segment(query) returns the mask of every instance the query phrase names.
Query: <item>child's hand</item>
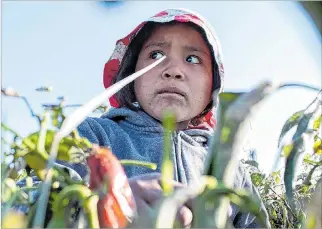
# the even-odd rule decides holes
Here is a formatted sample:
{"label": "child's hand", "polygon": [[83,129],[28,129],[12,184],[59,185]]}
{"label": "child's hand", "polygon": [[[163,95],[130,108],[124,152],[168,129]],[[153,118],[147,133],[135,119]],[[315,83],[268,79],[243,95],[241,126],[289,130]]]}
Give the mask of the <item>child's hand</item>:
{"label": "child's hand", "polygon": [[[161,178],[161,173],[150,173],[152,174],[147,174],[130,178],[129,181],[130,186],[134,195],[137,207],[138,214],[146,214],[151,211],[154,205],[162,196],[162,189],[160,184]],[[177,215],[177,219],[186,227],[191,225],[192,220],[193,216],[191,210],[186,206],[182,206],[179,210]],[[184,188],[184,185],[175,181],[173,181],[174,188]]]}

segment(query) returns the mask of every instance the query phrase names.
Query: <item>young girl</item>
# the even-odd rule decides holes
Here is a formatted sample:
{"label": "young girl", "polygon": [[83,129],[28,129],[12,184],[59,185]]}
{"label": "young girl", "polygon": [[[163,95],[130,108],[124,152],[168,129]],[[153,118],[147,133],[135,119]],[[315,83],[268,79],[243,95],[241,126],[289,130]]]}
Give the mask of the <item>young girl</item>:
{"label": "young girl", "polygon": [[[212,93],[216,90],[222,91],[223,85],[224,71],[219,43],[210,25],[200,16],[187,10],[177,9],[169,9],[159,13],[139,25],[126,37],[117,41],[115,50],[105,66],[103,79],[105,88],[152,63],[165,55],[166,59],[157,66],[124,88],[114,97],[109,100],[113,108],[99,118],[88,118],[77,128],[82,136],[101,146],[108,146],[119,159],[132,159],[157,163],[159,172],[163,153],[163,128],[161,123],[163,111],[170,108],[176,115],[176,130],[172,138],[172,159],[174,166],[174,180],[177,186],[184,186],[192,182],[197,182],[204,169],[207,150],[208,141],[215,127],[215,120]],[[135,197],[139,212],[143,212],[152,207],[154,202],[160,198],[162,193],[159,183],[160,173],[152,173],[148,168],[128,166],[125,170]],[[230,219],[234,226],[239,228],[266,227],[270,224],[257,226],[255,216],[241,212],[232,204],[230,215]],[[252,184],[249,175],[241,167],[235,181],[235,187],[245,188],[258,197],[258,193]],[[191,211],[186,207],[182,207],[179,214],[184,225],[190,225],[192,218]],[[72,166],[81,176],[85,177],[86,171]],[[263,206],[262,211],[266,212]]]}

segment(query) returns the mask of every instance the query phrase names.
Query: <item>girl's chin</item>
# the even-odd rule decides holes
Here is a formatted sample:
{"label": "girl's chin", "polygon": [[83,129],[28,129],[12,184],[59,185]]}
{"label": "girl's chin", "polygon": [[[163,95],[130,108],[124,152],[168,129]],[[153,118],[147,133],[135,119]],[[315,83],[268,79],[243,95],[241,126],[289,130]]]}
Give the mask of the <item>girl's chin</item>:
{"label": "girl's chin", "polygon": [[152,115],[155,118],[160,121],[164,120],[163,119],[164,114],[167,112],[171,112],[175,115],[176,121],[177,122],[183,122],[187,120],[189,120],[194,117],[188,117],[189,112],[185,111],[185,109],[183,108],[176,108],[170,107],[166,107],[160,110],[159,110]]}

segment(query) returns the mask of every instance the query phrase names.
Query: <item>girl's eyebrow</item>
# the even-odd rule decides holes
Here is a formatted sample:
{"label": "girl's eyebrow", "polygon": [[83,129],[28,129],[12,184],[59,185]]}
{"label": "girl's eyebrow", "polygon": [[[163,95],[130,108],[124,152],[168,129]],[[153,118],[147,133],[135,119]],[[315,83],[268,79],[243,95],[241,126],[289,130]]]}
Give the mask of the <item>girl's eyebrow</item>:
{"label": "girl's eyebrow", "polygon": [[[161,41],[163,42],[153,42],[149,43],[146,45],[145,45],[143,49],[146,49],[152,47],[170,47],[171,45],[171,43],[166,41]],[[200,48],[194,46],[188,45],[184,45],[183,48],[188,51],[197,52],[204,53],[202,54],[208,55],[210,54],[206,51]]]}
{"label": "girl's eyebrow", "polygon": [[145,48],[143,49],[146,49],[150,47],[156,46],[157,47],[162,47],[166,46],[169,47],[170,45],[170,43],[165,41],[163,42],[153,42],[149,43],[143,47]]}
{"label": "girl's eyebrow", "polygon": [[202,54],[208,55],[210,54],[206,51],[200,48],[193,46],[185,45],[184,48],[185,49],[188,51],[197,52],[204,53]]}

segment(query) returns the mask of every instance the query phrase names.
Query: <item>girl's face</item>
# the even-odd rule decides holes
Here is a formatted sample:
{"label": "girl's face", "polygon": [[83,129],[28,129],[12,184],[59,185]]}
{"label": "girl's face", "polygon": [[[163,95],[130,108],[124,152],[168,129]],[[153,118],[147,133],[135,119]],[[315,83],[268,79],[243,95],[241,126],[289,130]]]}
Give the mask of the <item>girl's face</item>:
{"label": "girl's face", "polygon": [[166,59],[157,66],[143,75],[134,82],[134,88],[136,97],[141,107],[150,115],[156,119],[161,121],[165,110],[170,110],[175,113],[177,122],[177,128],[182,129],[186,128],[191,119],[200,114],[205,108],[211,100],[212,86],[212,61],[210,51],[200,33],[187,25],[180,23],[181,24],[159,26],[153,33],[143,46],[138,58],[135,71],[137,71],[145,67],[165,55]]}

